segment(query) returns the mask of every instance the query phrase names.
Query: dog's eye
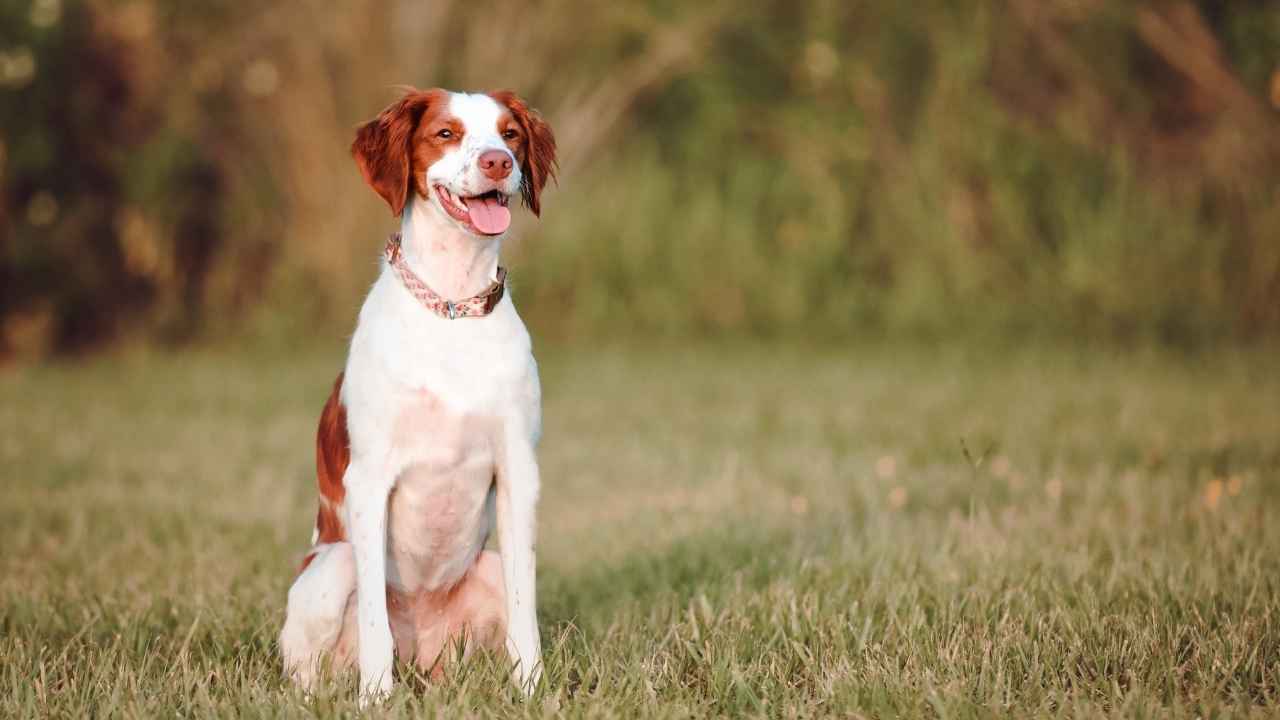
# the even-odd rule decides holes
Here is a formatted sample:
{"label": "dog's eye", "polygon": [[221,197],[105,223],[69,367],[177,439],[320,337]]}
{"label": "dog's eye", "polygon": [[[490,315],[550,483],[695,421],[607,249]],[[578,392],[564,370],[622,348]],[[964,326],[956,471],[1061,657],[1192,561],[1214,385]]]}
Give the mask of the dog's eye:
{"label": "dog's eye", "polygon": [[442,129],[437,133],[437,137],[443,139],[449,139],[453,137],[453,132],[448,129]]}
{"label": "dog's eye", "polygon": [[508,129],[502,133],[503,139],[508,140],[513,140],[517,138],[519,134],[516,130],[512,129]]}

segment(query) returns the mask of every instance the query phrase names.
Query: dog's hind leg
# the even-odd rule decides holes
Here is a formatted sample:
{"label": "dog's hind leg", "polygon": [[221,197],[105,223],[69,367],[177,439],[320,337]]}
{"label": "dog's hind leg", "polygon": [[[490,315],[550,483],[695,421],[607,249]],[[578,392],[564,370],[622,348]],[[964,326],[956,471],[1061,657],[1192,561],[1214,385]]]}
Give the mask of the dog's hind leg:
{"label": "dog's hind leg", "polygon": [[482,551],[473,566],[457,585],[446,591],[419,596],[411,616],[416,626],[416,664],[437,679],[443,675],[444,665],[454,659],[456,649],[461,642],[463,659],[479,648],[502,653],[506,639],[505,594],[500,558],[495,551]]}
{"label": "dog's hind leg", "polygon": [[314,547],[289,592],[286,619],[280,637],[280,645],[285,671],[304,689],[310,691],[327,652],[331,654],[329,661],[334,667],[349,664],[353,649],[343,636],[351,635],[354,640],[354,629],[347,629],[348,606],[354,595],[356,578],[353,548],[347,541],[320,545]]}

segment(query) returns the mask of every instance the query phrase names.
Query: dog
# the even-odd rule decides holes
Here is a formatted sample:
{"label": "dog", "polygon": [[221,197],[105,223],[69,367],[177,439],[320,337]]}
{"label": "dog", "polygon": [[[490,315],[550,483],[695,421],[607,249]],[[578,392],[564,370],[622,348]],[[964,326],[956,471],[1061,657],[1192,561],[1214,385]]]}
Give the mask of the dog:
{"label": "dog", "polygon": [[[361,308],[344,370],[338,377],[319,420],[316,452],[319,505],[311,547],[289,592],[280,645],[286,673],[310,692],[322,667],[358,666],[362,702],[389,694],[395,656],[438,677],[444,662],[460,648],[463,657],[480,648],[506,654],[513,664],[512,679],[528,695],[541,675],[541,650],[535,603],[535,511],[540,481],[535,451],[541,429],[540,386],[529,335],[508,294],[498,252],[512,220],[508,202],[517,195],[535,216],[540,216],[540,195],[557,170],[555,138],[549,125],[521,99],[508,91],[479,94],[408,88],[401,99],[358,128],[351,150],[364,180],[401,220],[400,232],[387,241],[379,275]],[[484,549],[494,529],[500,553]]]}

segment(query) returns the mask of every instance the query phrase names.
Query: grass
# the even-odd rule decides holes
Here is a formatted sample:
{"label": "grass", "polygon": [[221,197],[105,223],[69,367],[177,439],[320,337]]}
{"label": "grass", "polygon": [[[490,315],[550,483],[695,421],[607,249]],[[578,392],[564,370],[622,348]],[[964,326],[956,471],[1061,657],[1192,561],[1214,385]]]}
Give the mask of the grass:
{"label": "grass", "polygon": [[[378,713],[391,716],[782,717],[1276,716],[1280,710],[1280,387],[1274,352],[1223,352],[1194,358],[1087,350],[984,351],[897,346],[824,349],[743,347],[650,350],[555,348],[541,352],[545,402],[539,584],[547,677],[532,702],[517,701],[498,662],[480,658],[433,685],[408,676]],[[0,456],[6,469],[0,533],[0,716],[328,717],[356,712],[350,677],[307,700],[282,680],[275,640],[293,570],[309,538],[314,509],[311,472],[313,421],[341,358],[340,347],[113,357],[81,365],[7,370],[0,378]]]}

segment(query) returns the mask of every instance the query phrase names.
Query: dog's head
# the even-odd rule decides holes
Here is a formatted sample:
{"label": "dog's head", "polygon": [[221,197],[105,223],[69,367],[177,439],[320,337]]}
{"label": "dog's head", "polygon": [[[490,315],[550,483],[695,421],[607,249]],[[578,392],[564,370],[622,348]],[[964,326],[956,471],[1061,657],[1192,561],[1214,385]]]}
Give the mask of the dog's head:
{"label": "dog's head", "polygon": [[476,94],[409,89],[403,97],[359,128],[351,149],[365,181],[388,203],[394,215],[400,216],[413,191],[465,230],[476,235],[492,236],[504,233],[510,225],[509,199],[518,192],[535,215],[540,215],[540,195],[548,180],[556,175],[555,140],[549,125],[521,99],[509,91]]}

